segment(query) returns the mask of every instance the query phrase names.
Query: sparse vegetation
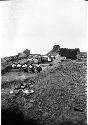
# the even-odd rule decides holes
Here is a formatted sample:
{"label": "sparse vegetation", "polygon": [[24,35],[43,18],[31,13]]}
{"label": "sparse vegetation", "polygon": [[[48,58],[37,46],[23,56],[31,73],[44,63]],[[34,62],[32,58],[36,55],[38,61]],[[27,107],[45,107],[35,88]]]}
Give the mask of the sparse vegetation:
{"label": "sparse vegetation", "polygon": [[[22,124],[27,124],[31,123],[33,124],[32,120],[34,120],[34,124],[51,125],[55,125],[53,124],[60,125],[86,125],[87,110],[86,107],[86,96],[87,76],[86,68],[87,70],[87,65],[86,61],[82,60],[80,61],[72,60],[74,61],[67,59],[69,60],[63,60],[63,62],[56,60],[53,61],[51,66],[48,65],[50,64],[44,65],[43,63],[42,67],[46,66],[45,67],[43,71],[39,73],[31,73],[15,72],[10,72],[3,75],[2,76],[2,110],[7,110],[5,111],[11,110],[18,109],[14,111],[18,114],[21,113],[23,119],[28,122],[22,122],[24,123]],[[21,83],[26,84],[30,83],[31,82],[32,84],[32,88],[34,91],[34,93],[29,95],[28,96],[21,91],[17,94],[13,93],[14,94],[9,94],[9,91],[14,88],[20,85]],[[7,114],[6,116],[9,120],[10,119]],[[20,122],[16,122],[17,125]],[[31,121],[32,122],[29,122],[27,121]]]}

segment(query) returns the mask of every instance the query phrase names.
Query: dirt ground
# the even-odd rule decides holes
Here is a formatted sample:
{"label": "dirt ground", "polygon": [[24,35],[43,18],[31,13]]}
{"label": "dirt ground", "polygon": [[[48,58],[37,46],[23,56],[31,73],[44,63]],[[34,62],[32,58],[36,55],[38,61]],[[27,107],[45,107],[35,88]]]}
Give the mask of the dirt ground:
{"label": "dirt ground", "polygon": [[[86,84],[87,80],[86,76],[87,74],[86,70],[87,66],[86,62],[67,61],[59,62],[57,61],[55,64],[53,61],[53,66],[49,66],[48,64],[41,64],[41,65],[43,69],[44,70],[39,73],[27,73],[16,71],[9,72],[1,76],[2,85],[1,83],[2,88],[1,91],[2,92],[1,96],[2,106],[2,115],[3,115],[2,119],[6,116],[6,121],[2,120],[2,125],[4,124],[7,125],[13,124],[13,121],[16,125],[19,124],[27,124],[25,125],[31,124],[52,125],[56,124],[57,125],[86,125],[86,116],[87,118],[86,111]],[[34,93],[27,95],[21,91],[20,92],[14,91],[13,93],[9,93],[16,87],[18,87],[21,83],[25,84],[29,84],[28,90],[29,89],[30,89],[34,91]],[[12,115],[13,113],[13,117],[9,117]]]}

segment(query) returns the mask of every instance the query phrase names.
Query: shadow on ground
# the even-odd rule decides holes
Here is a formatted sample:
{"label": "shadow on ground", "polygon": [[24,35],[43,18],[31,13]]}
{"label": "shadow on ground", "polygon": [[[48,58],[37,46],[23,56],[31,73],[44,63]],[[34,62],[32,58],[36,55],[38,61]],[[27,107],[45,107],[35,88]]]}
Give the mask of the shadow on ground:
{"label": "shadow on ground", "polygon": [[[1,113],[1,117],[2,115],[1,120],[1,125],[45,125],[42,123],[43,124],[38,123],[41,121],[31,119],[29,120],[30,119],[25,119],[23,115],[21,114],[23,113],[17,113],[17,109],[12,110],[10,109],[6,110],[2,110]],[[57,125],[88,125],[86,123],[82,122],[76,122],[78,123],[70,122],[65,122],[61,123],[60,124],[58,123]]]}
{"label": "shadow on ground", "polygon": [[2,117],[1,118],[1,125],[43,125],[36,122],[38,121],[34,120],[30,119],[31,120],[24,119],[24,115],[23,117],[22,113],[17,113],[16,109],[13,110],[13,111],[10,109],[6,110],[2,110],[1,113]]}

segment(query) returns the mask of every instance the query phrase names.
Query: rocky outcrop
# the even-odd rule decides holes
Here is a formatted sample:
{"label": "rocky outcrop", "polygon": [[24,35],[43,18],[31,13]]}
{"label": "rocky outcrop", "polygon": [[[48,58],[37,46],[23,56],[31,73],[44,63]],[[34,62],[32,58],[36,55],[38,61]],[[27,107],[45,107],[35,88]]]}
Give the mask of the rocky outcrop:
{"label": "rocky outcrop", "polygon": [[30,54],[30,50],[27,49],[22,52],[25,53],[28,57]]}
{"label": "rocky outcrop", "polygon": [[20,53],[18,53],[18,59],[25,58],[28,56],[24,53],[22,52]]}
{"label": "rocky outcrop", "polygon": [[54,45],[52,50],[47,53],[46,55],[50,55],[57,56],[55,55],[59,54],[60,46],[58,45]]}
{"label": "rocky outcrop", "polygon": [[53,51],[58,51],[60,48],[60,46],[58,45],[54,45],[53,47]]}

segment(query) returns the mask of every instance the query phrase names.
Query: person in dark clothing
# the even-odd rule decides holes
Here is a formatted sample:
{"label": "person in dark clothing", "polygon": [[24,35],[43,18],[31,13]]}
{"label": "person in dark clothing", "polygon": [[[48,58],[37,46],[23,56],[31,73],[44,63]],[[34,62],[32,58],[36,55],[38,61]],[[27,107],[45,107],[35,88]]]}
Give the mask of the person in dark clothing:
{"label": "person in dark clothing", "polygon": [[36,67],[37,72],[41,73],[39,72],[42,71],[41,65],[40,67],[38,63],[36,66]]}
{"label": "person in dark clothing", "polygon": [[35,71],[35,69],[34,65],[30,64],[28,68],[28,71],[32,73],[36,72]]}
{"label": "person in dark clothing", "polygon": [[35,73],[35,68],[32,64],[31,72],[34,73]]}
{"label": "person in dark clothing", "polygon": [[23,69],[24,71],[24,72],[28,73],[28,68],[27,67]]}

